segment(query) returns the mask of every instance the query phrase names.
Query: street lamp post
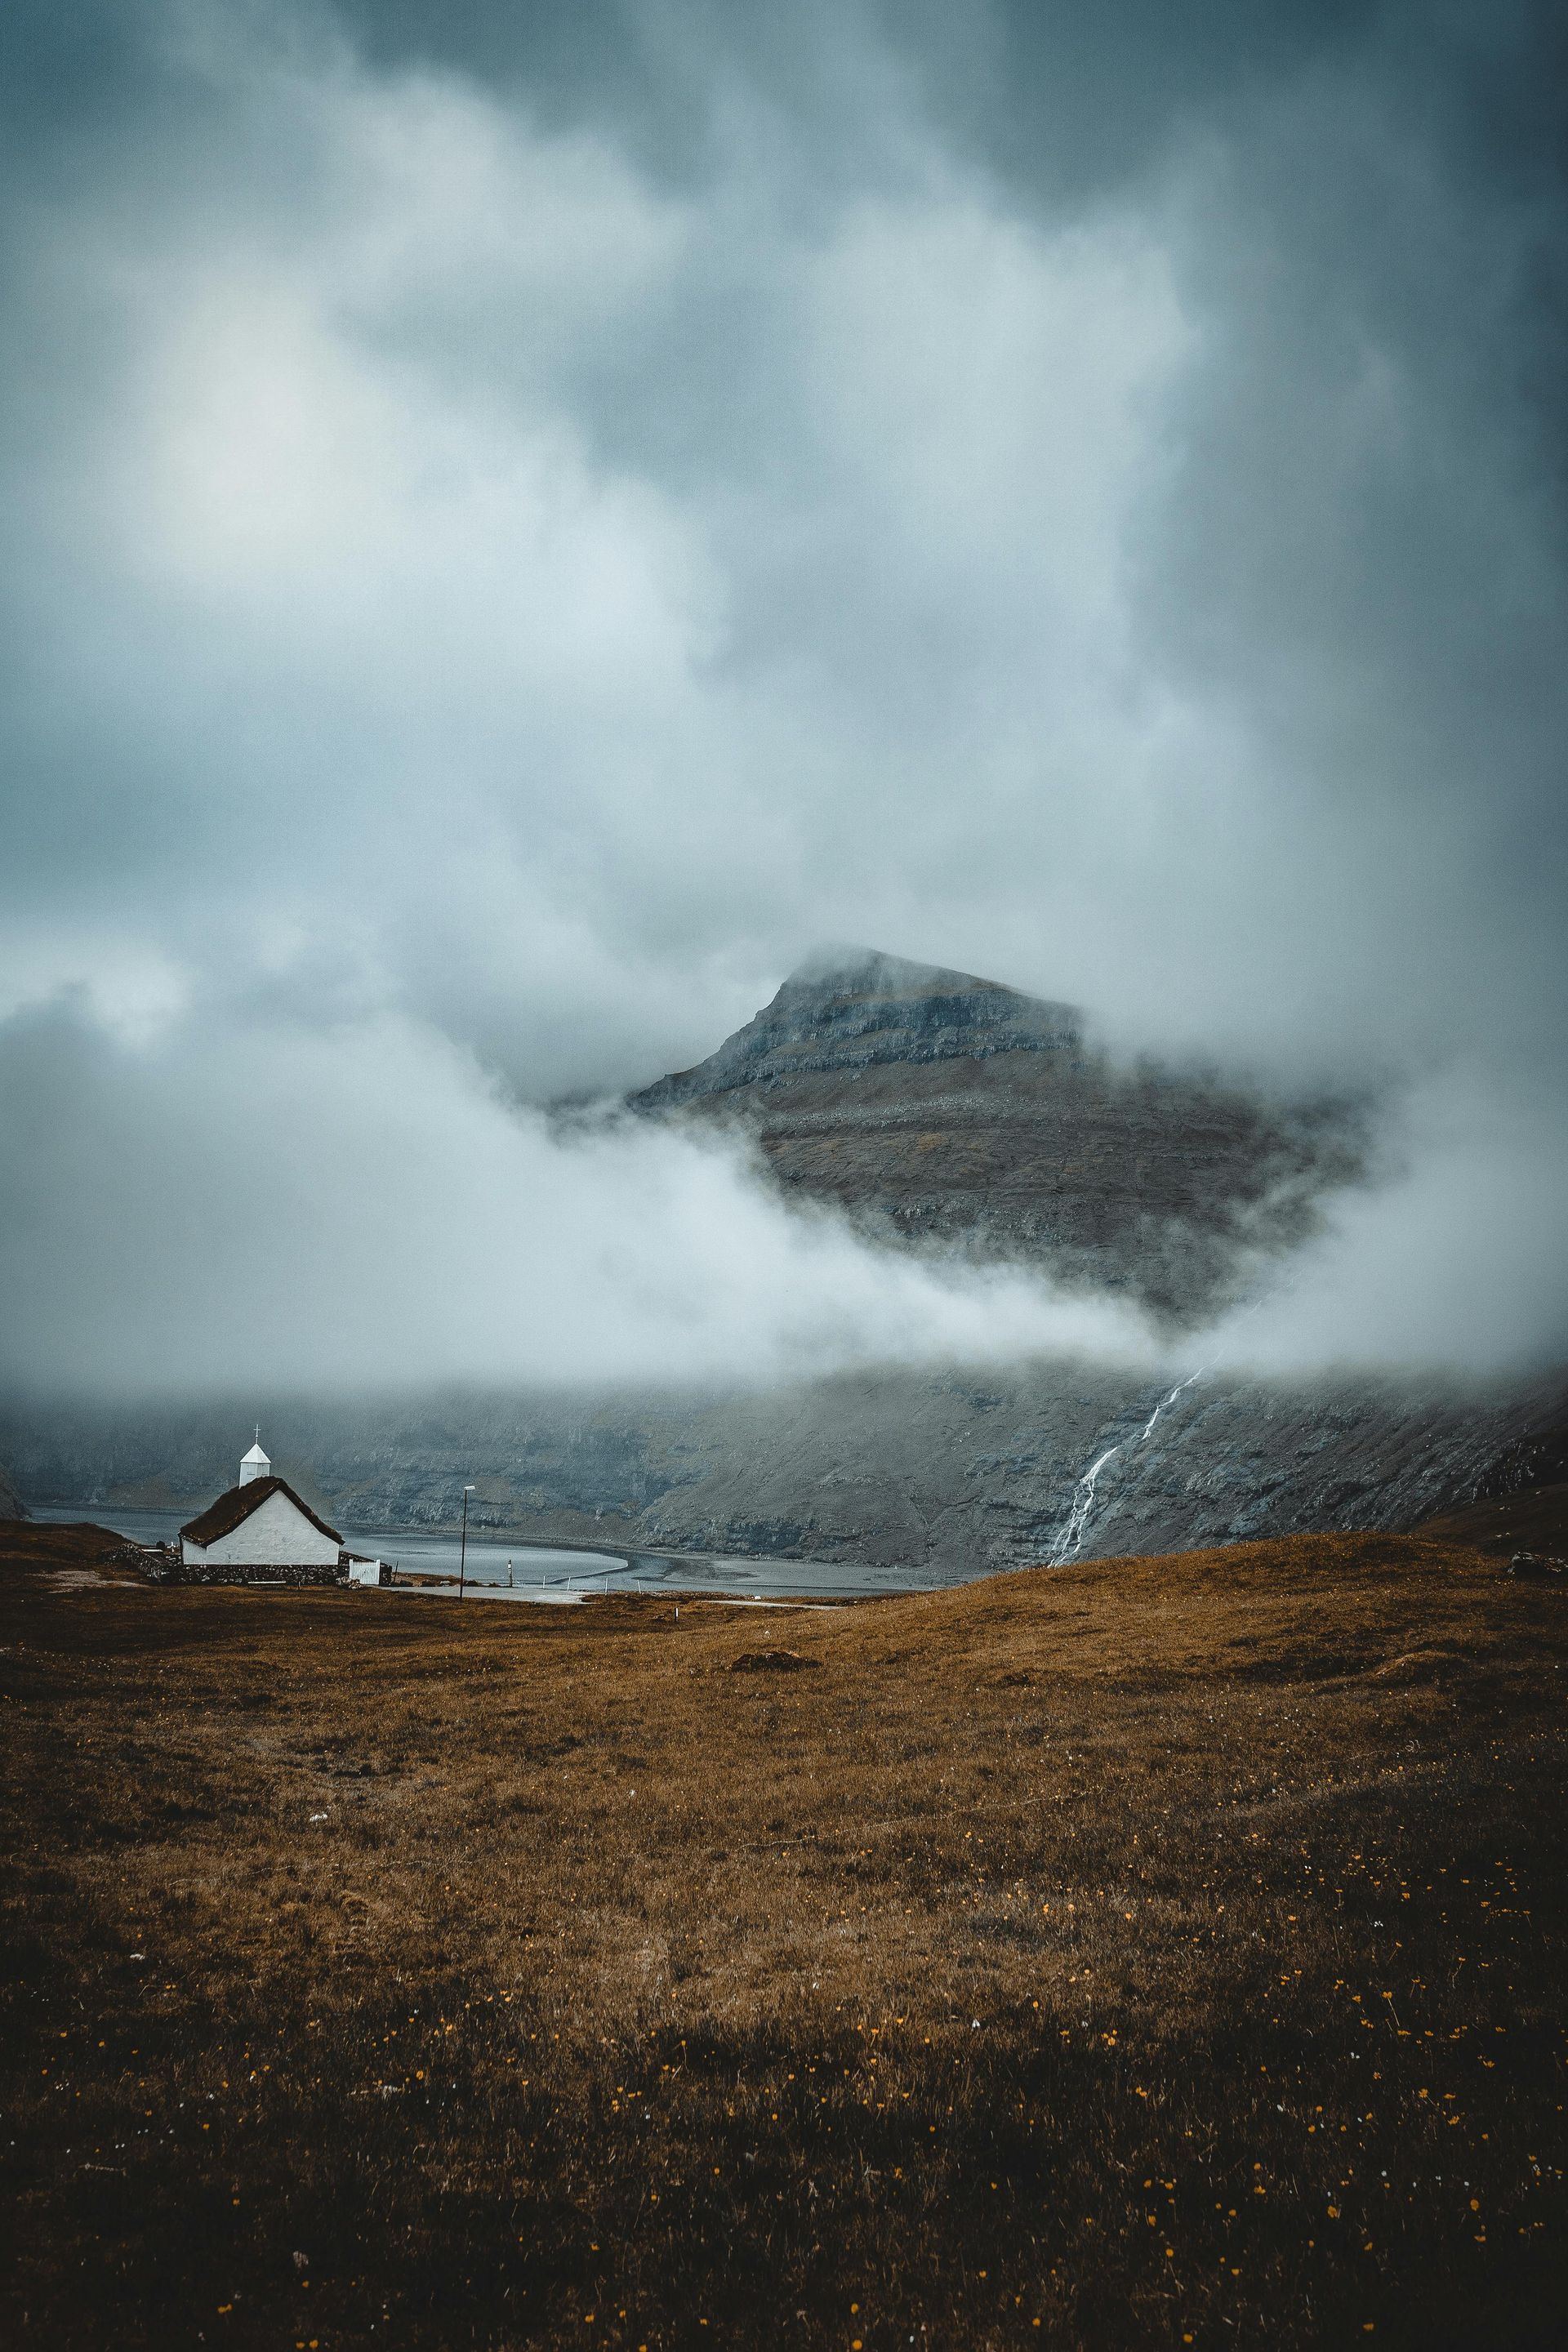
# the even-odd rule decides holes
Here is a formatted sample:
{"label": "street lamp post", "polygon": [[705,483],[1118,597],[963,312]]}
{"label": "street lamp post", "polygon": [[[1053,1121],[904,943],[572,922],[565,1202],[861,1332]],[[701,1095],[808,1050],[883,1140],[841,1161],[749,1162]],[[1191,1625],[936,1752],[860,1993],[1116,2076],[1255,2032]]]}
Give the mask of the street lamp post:
{"label": "street lamp post", "polygon": [[466,1583],[466,1537],[468,1496],[474,1490],[473,1485],[467,1485],[463,1489],[462,1522],[460,1552],[459,1601],[464,1597]]}

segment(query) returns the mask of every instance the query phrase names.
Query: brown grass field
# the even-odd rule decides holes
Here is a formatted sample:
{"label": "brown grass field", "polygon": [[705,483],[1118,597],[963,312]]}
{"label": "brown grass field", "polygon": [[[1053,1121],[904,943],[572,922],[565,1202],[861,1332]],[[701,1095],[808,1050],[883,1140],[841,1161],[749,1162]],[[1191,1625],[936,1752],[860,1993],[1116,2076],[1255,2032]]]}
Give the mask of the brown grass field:
{"label": "brown grass field", "polygon": [[[1555,2347],[1568,2340],[1564,2175],[1564,1712],[1568,1598],[1463,1545],[1375,1535],[1313,1538],[1005,1577],[961,1591],[786,1616],[626,1598],[563,1611],[391,1594],[171,1591],[83,1580],[105,1538],[10,1526],[0,1533],[5,1824],[3,2341],[55,2347]],[[816,1662],[805,1671],[730,1671],[770,1643]]]}

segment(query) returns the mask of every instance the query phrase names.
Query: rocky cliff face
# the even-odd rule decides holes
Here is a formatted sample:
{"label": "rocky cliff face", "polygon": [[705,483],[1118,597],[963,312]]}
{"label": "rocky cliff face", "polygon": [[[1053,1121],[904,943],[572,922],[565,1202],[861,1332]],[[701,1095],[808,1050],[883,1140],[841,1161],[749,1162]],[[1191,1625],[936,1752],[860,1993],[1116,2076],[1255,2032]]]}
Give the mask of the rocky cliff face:
{"label": "rocky cliff face", "polygon": [[[263,1410],[274,1465],[339,1526],[367,1531],[456,1526],[464,1481],[479,1482],[471,1525],[484,1532],[700,1552],[798,1555],[957,1580],[1055,1557],[1183,1549],[1241,1536],[1373,1526],[1403,1528],[1496,1487],[1500,1465],[1558,1454],[1568,1420],[1568,1382],[1562,1379],[1464,1391],[1429,1382],[1286,1385],[1205,1378],[1184,1391],[1149,1428],[1163,1385],[1094,1368],[1055,1362],[981,1378],[955,1373],[850,1376],[752,1395],[599,1399],[463,1395],[396,1405],[322,1408],[277,1401]],[[229,1412],[33,1411],[0,1412],[0,1438],[29,1500],[69,1502],[113,1525],[115,1507],[200,1507],[230,1479],[238,1424]],[[1087,1510],[1074,1522],[1085,1472],[1108,1452]]]}
{"label": "rocky cliff face", "polygon": [[1130,1295],[1169,1326],[1209,1317],[1244,1289],[1259,1258],[1289,1249],[1313,1229],[1320,1195],[1363,1172],[1361,1119],[1349,1102],[1285,1104],[1203,1077],[1149,1067],[1122,1072],[1088,1046],[1079,1013],[973,976],[853,950],[813,961],[785,982],[772,1003],[697,1068],[670,1076],[629,1098],[638,1114],[733,1123],[752,1137],[784,1192],[837,1204],[871,1235],[906,1246],[1047,1264],[1058,1282]]}

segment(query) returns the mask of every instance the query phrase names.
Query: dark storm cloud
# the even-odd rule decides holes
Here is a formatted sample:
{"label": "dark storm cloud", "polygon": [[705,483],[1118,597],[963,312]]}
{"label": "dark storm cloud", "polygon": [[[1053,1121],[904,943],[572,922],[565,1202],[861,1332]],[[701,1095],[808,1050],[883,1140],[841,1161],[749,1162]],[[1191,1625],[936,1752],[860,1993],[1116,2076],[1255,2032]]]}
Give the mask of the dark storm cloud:
{"label": "dark storm cloud", "polygon": [[[737,86],[783,125],[805,201],[898,172],[900,143],[868,109],[867,58],[884,45],[883,100],[918,109],[921,131],[994,173],[1002,198],[1048,228],[1117,203],[1143,210],[1168,244],[1198,345],[1164,402],[1158,429],[1176,460],[1161,499],[1141,512],[1128,591],[1146,660],[1248,725],[1261,787],[1310,804],[1271,845],[1300,879],[1300,910],[1333,938],[1340,898],[1364,898],[1350,958],[1393,997],[1414,921],[1429,926],[1431,978],[1466,933],[1480,982],[1445,1018],[1492,1024],[1497,950],[1517,987],[1510,1011],[1538,1047],[1562,1028],[1563,966],[1555,938],[1564,902],[1563,408],[1568,257],[1562,106],[1568,27],[1552,8],[1327,5],[1259,11],[1237,0],[1175,10],[1126,4],[1087,12],[1029,3],[979,10],[725,7],[347,10],[342,18],[385,64],[428,61],[492,79],[554,121],[608,127],[655,175],[710,187],[732,162],[712,123]],[[605,442],[678,470],[683,447],[721,467],[739,414],[745,451],[778,441],[780,419],[682,364],[674,343],[658,355],[680,394],[647,415],[621,382],[597,427]],[[805,624],[773,575],[758,633],[798,642]],[[1270,906],[1270,843],[1242,840],[1238,863]],[[677,320],[686,330],[725,326],[696,309]],[[855,635],[856,656],[873,667],[882,648]]]}
{"label": "dark storm cloud", "polygon": [[[1562,22],[1537,8],[763,5],[211,5],[13,7],[0,29],[4,661],[0,1015],[20,1024],[11,1083],[81,1150],[40,1185],[15,1117],[7,1178],[33,1268],[92,1229],[135,1255],[150,1213],[100,1196],[90,1140],[145,1095],[247,1161],[230,1191],[254,1214],[296,1066],[384,1141],[413,1074],[491,1150],[492,1079],[521,1097],[629,1083],[698,1058],[821,936],[858,939],[1087,1003],[1115,1042],[1407,1088],[1397,1144],[1410,1171],[1279,1333],[1283,1354],[1372,1347],[1346,1320],[1372,1295],[1392,1351],[1539,1351],[1561,1328],[1562,1260],[1549,1200],[1565,1132],[1563,562]],[[1485,1265],[1496,1315],[1445,1309],[1445,1268],[1504,1204],[1510,1257]],[[547,1223],[573,1192],[527,1122],[515,1182]],[[266,1072],[270,1139],[247,1139],[224,1051]],[[304,1252],[346,1258],[279,1160]],[[72,1118],[38,1094],[38,1034],[56,1035]],[[752,1234],[752,1196],[736,1177],[729,1231]],[[700,1289],[685,1215],[672,1257]],[[611,1224],[638,1181],[604,1180]],[[397,1248],[421,1250],[405,1193]],[[178,1255],[178,1197],[156,1247]]]}

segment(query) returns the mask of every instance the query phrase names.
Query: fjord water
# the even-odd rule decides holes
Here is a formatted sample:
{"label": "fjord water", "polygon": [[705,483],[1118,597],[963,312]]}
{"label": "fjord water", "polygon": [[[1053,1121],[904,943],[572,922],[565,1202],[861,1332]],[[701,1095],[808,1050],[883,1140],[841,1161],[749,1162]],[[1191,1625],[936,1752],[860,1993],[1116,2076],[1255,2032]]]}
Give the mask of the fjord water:
{"label": "fjord water", "polygon": [[[561,1603],[607,1591],[658,1591],[731,1597],[737,1600],[837,1599],[931,1589],[954,1580],[923,1568],[720,1555],[580,1550],[470,1535],[467,1548],[466,1580],[488,1598]],[[368,1532],[345,1528],[345,1548],[415,1574],[458,1578],[460,1559],[459,1538],[447,1533]],[[174,1539],[189,1511],[128,1509],[87,1502],[31,1506],[33,1518],[52,1524],[92,1519],[144,1546]]]}

